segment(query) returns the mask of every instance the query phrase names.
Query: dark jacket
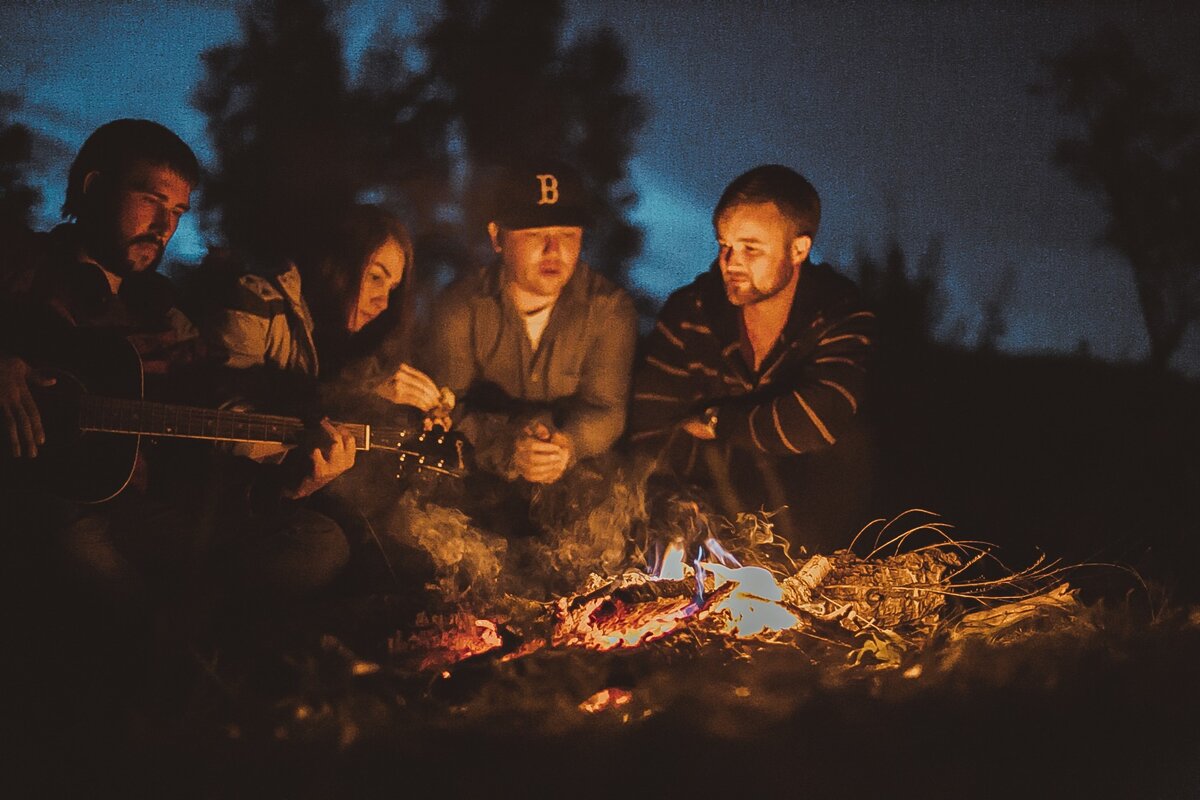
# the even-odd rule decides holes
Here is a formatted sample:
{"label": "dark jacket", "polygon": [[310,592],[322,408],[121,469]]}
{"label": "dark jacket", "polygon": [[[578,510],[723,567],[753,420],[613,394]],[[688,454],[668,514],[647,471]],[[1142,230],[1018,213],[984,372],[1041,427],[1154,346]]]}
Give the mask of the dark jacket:
{"label": "dark jacket", "polygon": [[162,399],[175,399],[163,376],[197,360],[201,350],[198,332],[184,313],[177,307],[175,290],[167,278],[156,272],[135,273],[124,278],[115,294],[100,266],[84,257],[77,226],[67,222],[46,233],[30,233],[20,258],[7,261],[0,272],[0,351],[38,361],[57,353],[63,341],[82,328],[129,339],[140,355],[146,377],[146,395]]}
{"label": "dark jacket", "polygon": [[[728,302],[719,270],[715,266],[666,300],[635,374],[629,438],[638,453],[658,460],[660,470],[713,491],[712,499],[725,514],[804,504],[816,462],[845,438],[857,437],[867,368],[875,332],[875,316],[861,305],[855,285],[825,265],[804,263],[791,310],[779,340],[756,371],[746,361],[741,352],[741,311]],[[679,430],[679,424],[709,408],[717,409],[716,440],[705,443]],[[812,540],[793,530],[791,535]]]}

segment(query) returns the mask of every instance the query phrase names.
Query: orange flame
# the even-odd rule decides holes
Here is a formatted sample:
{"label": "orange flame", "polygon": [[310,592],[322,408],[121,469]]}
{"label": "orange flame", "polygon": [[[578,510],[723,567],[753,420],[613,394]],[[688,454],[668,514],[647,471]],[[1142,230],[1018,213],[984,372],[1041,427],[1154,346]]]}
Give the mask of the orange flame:
{"label": "orange flame", "polygon": [[[800,618],[781,604],[784,591],[772,573],[760,567],[741,567],[713,536],[705,544],[714,561],[697,561],[697,570],[701,573],[697,581],[699,586],[704,587],[704,572],[711,574],[713,590],[731,582],[731,590],[714,596],[710,606],[696,606],[693,611],[703,611],[706,615],[722,613],[729,618],[724,631],[746,638],[767,631],[776,631],[789,629],[801,623]],[[680,543],[672,543],[667,548],[657,569],[656,580],[683,580],[691,571],[686,562],[686,552]]]}
{"label": "orange flame", "polygon": [[679,543],[673,543],[668,546],[658,570],[654,578],[662,580],[682,580],[686,578],[685,551]]}

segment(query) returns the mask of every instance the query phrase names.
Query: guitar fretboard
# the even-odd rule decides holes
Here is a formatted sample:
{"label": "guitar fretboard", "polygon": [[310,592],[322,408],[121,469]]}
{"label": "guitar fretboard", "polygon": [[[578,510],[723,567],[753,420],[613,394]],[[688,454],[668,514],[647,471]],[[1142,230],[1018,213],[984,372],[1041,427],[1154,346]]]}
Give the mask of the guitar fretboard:
{"label": "guitar fretboard", "polygon": [[[85,431],[153,435],[170,438],[202,439],[215,441],[293,443],[304,427],[302,421],[292,417],[174,405],[147,401],[86,395],[81,398],[79,428]],[[339,423],[354,435],[358,449],[365,450],[371,446],[367,424]]]}

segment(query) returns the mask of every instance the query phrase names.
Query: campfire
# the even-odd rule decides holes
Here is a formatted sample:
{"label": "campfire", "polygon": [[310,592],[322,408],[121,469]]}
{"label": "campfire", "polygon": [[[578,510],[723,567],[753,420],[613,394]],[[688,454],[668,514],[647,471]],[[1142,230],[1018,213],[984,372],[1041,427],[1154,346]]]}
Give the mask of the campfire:
{"label": "campfire", "polygon": [[[1085,654],[1106,620],[1094,606],[1084,607],[1064,578],[1069,569],[1041,558],[1022,570],[1005,569],[990,545],[959,538],[948,523],[920,510],[872,523],[836,552],[792,554],[775,536],[769,512],[747,512],[730,521],[707,513],[695,502],[675,498],[661,515],[627,490],[598,492],[605,497],[584,520],[547,532],[547,540],[498,542],[459,511],[406,498],[402,516],[413,542],[427,545],[437,572],[425,588],[441,602],[424,604],[416,621],[381,604],[355,616],[366,626],[322,638],[320,653],[290,666],[296,689],[274,705],[266,721],[274,741],[333,742],[342,751],[365,739],[396,737],[411,749],[435,731],[440,737],[499,730],[549,741],[624,728],[651,739],[665,726],[719,739],[749,735],[788,720],[872,698],[952,694],[964,679],[1008,681],[1015,665],[1048,651]],[[544,549],[571,553],[591,570],[564,573],[563,562],[539,558]],[[516,564],[542,566],[543,572],[516,574],[508,560],[524,545]],[[619,563],[610,544],[618,539],[633,543]]]}
{"label": "campfire", "polygon": [[[867,526],[846,549],[795,560],[773,535],[769,514],[745,514],[719,527],[734,546],[727,548],[695,504],[681,503],[687,523],[683,534],[651,544],[642,564],[612,574],[590,573],[575,590],[544,601],[530,601],[508,595],[483,616],[463,611],[423,619],[417,633],[392,641],[392,653],[400,658],[420,654],[420,668],[442,668],[488,652],[505,659],[518,658],[548,647],[608,651],[631,651],[684,636],[707,642],[804,649],[806,641],[842,646],[849,667],[900,667],[903,653],[917,652],[937,635],[956,642],[978,636],[998,641],[1005,633],[1069,620],[1078,609],[1074,591],[1060,579],[1064,568],[1041,559],[1026,569],[990,578],[979,577],[981,563],[999,564],[988,545],[954,539],[949,525],[921,510]],[[861,556],[855,551],[869,533],[875,534],[871,548]],[[922,516],[920,523],[906,529],[901,522],[907,516]]]}

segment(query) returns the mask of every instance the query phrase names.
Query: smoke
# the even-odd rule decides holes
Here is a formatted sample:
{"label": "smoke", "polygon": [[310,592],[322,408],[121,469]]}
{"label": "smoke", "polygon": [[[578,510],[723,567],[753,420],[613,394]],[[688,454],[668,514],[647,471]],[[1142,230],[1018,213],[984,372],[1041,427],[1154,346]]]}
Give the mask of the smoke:
{"label": "smoke", "polygon": [[485,601],[494,597],[508,544],[504,538],[488,534],[474,526],[464,512],[432,502],[423,502],[413,491],[401,498],[393,510],[386,530],[403,544],[420,549],[430,556],[434,571],[434,586],[447,602],[458,602],[474,597]]}
{"label": "smoke", "polygon": [[591,575],[614,576],[629,570],[645,571],[654,563],[655,554],[674,542],[694,556],[702,545],[714,538],[739,553],[749,563],[771,560],[765,551],[780,546],[772,535],[768,513],[746,514],[731,522],[719,516],[696,494],[682,491],[672,482],[646,481],[646,470],[629,469],[614,462],[578,464],[553,485],[534,485],[491,478],[451,492],[410,489],[393,507],[385,529],[399,544],[427,553],[434,572],[429,586],[448,604],[470,607],[483,615],[504,606],[507,597],[543,602],[579,591]]}
{"label": "smoke", "polygon": [[482,613],[508,595],[542,601],[577,589],[590,573],[617,574],[630,564],[632,534],[646,519],[644,487],[627,478],[623,469],[585,465],[577,465],[555,484],[535,487],[519,482],[488,481],[466,492],[452,493],[409,491],[392,508],[384,529],[397,543],[427,553],[433,569],[431,586],[448,603],[470,605]]}
{"label": "smoke", "polygon": [[629,564],[631,534],[646,518],[644,486],[631,480],[622,469],[606,473],[600,469],[578,468],[569,473],[557,484],[534,490],[530,512],[544,532],[533,544],[534,562],[541,566],[536,579],[541,593],[557,595],[576,590],[590,573],[616,574]]}

